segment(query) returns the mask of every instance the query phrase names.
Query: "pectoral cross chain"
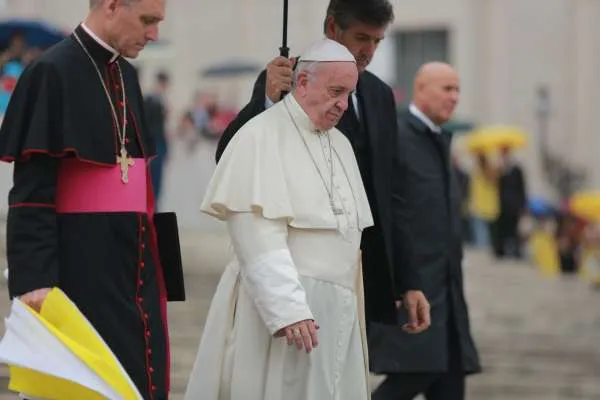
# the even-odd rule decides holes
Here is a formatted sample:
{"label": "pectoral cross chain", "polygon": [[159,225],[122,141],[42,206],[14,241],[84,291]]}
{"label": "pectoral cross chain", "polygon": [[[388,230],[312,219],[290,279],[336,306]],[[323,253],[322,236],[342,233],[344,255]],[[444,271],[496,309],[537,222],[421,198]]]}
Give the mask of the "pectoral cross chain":
{"label": "pectoral cross chain", "polygon": [[124,184],[128,183],[128,169],[135,164],[134,160],[128,156],[126,148],[123,145],[120,150],[120,154],[117,158],[117,163],[120,167],[121,173],[121,179]]}

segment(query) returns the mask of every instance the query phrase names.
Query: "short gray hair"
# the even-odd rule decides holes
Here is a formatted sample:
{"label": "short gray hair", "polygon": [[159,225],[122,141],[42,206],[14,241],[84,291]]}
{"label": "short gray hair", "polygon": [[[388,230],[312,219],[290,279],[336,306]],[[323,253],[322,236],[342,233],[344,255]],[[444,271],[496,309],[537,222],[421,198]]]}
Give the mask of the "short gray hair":
{"label": "short gray hair", "polygon": [[304,72],[309,78],[311,81],[317,73],[320,62],[314,61],[304,61],[300,60],[294,71],[293,75],[292,86],[296,87],[299,77]]}

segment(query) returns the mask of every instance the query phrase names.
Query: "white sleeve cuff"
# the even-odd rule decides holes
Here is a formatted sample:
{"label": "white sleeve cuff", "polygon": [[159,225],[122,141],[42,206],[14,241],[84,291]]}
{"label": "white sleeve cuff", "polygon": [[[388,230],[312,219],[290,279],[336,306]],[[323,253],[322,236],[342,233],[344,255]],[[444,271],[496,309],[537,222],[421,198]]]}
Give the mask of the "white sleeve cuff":
{"label": "white sleeve cuff", "polygon": [[268,109],[275,104],[266,94],[265,97],[265,109]]}
{"label": "white sleeve cuff", "polygon": [[248,264],[244,265],[241,269],[242,282],[255,304],[270,333],[274,334],[281,329],[299,321],[310,319],[314,319],[307,303],[305,291],[300,282],[298,274],[288,249],[280,249],[263,254]]}

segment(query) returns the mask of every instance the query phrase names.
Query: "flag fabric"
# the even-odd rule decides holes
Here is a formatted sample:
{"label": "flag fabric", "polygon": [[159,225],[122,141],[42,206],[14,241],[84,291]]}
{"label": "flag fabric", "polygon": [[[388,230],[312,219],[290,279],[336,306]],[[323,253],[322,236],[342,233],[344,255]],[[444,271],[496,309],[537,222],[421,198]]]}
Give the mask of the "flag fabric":
{"label": "flag fabric", "polygon": [[98,400],[102,399],[117,400],[142,400],[143,398],[115,356],[91,324],[68,297],[59,288],[54,288],[48,295],[39,314],[17,299],[13,300],[10,316],[5,320],[6,332],[0,343],[0,363],[8,364],[10,373],[9,389],[34,398],[53,400],[70,400],[75,399]]}

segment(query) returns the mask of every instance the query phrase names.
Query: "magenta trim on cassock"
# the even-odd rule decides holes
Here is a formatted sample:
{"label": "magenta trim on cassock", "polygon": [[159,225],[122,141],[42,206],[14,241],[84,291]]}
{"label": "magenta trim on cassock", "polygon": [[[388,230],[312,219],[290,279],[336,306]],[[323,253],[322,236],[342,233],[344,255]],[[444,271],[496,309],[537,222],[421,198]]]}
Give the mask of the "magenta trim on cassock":
{"label": "magenta trim on cassock", "polygon": [[108,212],[137,212],[148,213],[147,194],[147,171],[145,158],[134,158],[134,165],[129,167],[128,174],[128,183],[124,184],[121,179],[121,170],[117,164],[109,167],[96,165],[84,162],[74,158],[62,160],[58,178],[56,192],[56,213],[85,213]]}

